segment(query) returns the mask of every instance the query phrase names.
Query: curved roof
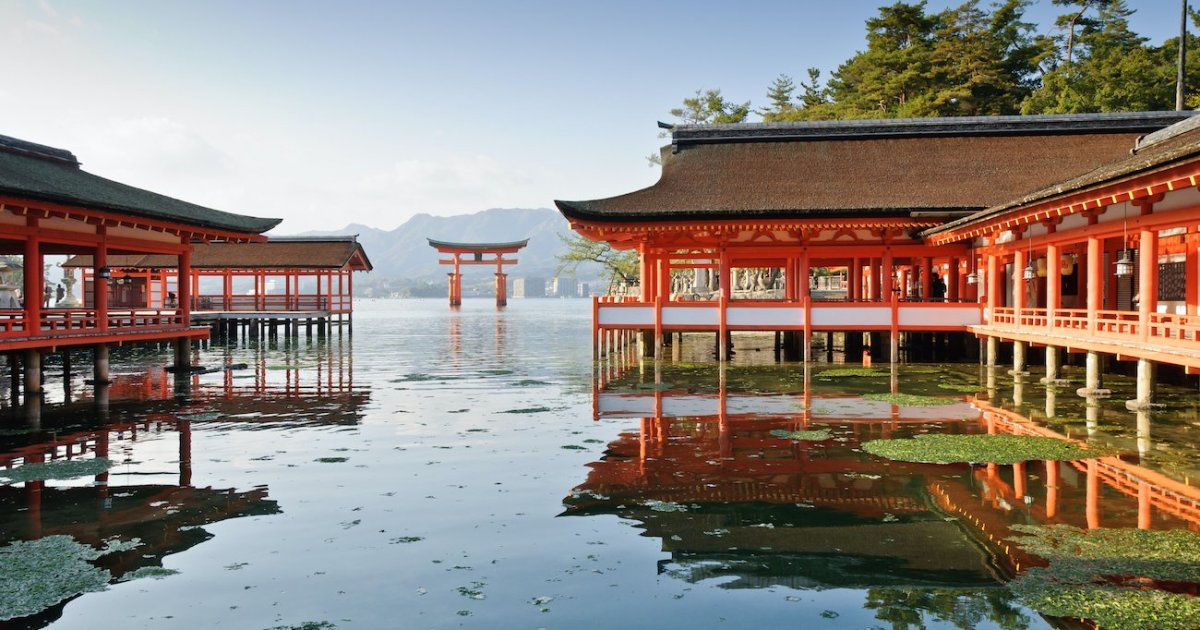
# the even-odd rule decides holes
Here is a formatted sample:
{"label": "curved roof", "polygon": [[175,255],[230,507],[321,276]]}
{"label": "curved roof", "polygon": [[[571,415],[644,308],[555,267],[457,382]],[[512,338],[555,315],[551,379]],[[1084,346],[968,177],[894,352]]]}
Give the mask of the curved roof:
{"label": "curved roof", "polygon": [[430,246],[440,249],[452,249],[468,251],[478,251],[483,252],[497,250],[513,250],[525,247],[528,243],[529,239],[525,239],[520,241],[492,243],[473,243],[453,242],[436,240],[426,237]]}
{"label": "curved roof", "polygon": [[585,201],[555,201],[567,218],[611,222],[737,218],[850,218],[911,216],[915,212],[972,213],[1088,171],[1127,154],[1139,136],[1192,116],[1194,112],[1152,112],[1148,113],[1045,116],[1020,116],[687,126],[673,127],[672,144],[664,148],[662,176],[654,186],[611,198]]}
{"label": "curved roof", "polygon": [[1078,176],[1058,182],[959,219],[925,231],[925,236],[948,232],[987,221],[1010,211],[1111,184],[1144,176],[1182,164],[1200,159],[1200,115],[1141,138],[1133,151]]}
{"label": "curved roof", "polygon": [[96,210],[114,212],[187,225],[232,232],[259,234],[279,225],[281,219],[255,217],[216,210],[110,180],[83,171],[72,152],[0,135],[0,193],[32,200],[55,203]]}
{"label": "curved roof", "polygon": [[[311,239],[289,237],[273,239],[267,242],[247,243],[198,243],[193,246],[191,265],[193,269],[342,269],[348,267],[355,271],[369,271],[373,268],[362,247],[353,237],[332,238],[322,237]],[[175,268],[178,263],[177,257],[171,255],[149,254],[145,255],[112,255],[108,257],[109,266],[116,268]],[[92,256],[74,256],[65,263],[65,267],[90,267],[94,265]]]}

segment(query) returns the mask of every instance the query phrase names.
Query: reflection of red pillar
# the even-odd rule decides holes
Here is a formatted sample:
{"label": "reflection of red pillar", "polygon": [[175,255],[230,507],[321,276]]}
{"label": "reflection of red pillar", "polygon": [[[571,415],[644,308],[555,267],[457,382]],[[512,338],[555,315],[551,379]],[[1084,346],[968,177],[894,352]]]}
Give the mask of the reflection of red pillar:
{"label": "reflection of red pillar", "polygon": [[[25,486],[28,510],[29,533],[30,539],[36,539],[42,536],[41,502],[45,481],[26,481]],[[25,463],[43,463],[45,459],[44,454],[39,454],[25,457]]]}
{"label": "reflection of red pillar", "polygon": [[190,421],[184,420],[180,420],[177,424],[177,429],[179,433],[179,486],[184,487],[191,485],[192,470],[191,451],[191,432]]}
{"label": "reflection of red pillar", "polygon": [[1024,462],[1021,462],[1013,464],[1013,486],[1015,498],[1020,499],[1024,499],[1026,492],[1026,466]]}
{"label": "reflection of red pillar", "polygon": [[1099,502],[1100,480],[1098,472],[1098,463],[1096,459],[1089,459],[1087,463],[1086,498],[1086,514],[1087,524],[1089,529],[1095,529],[1100,527],[1099,510]]}
{"label": "reflection of red pillar", "polygon": [[1047,494],[1046,505],[1046,515],[1047,519],[1054,518],[1057,513],[1057,507],[1059,491],[1060,469],[1059,462],[1052,460],[1045,461],[1046,471],[1046,490]]}
{"label": "reflection of red pillar", "polygon": [[[107,458],[109,454],[109,434],[107,428],[100,430],[96,437],[95,456],[98,458]],[[95,481],[98,497],[104,499],[108,497],[109,491],[109,477],[110,473],[107,470],[95,476]]]}
{"label": "reflection of red pillar", "polygon": [[1149,483],[1145,481],[1140,481],[1138,491],[1138,529],[1149,529],[1151,526],[1151,518],[1152,514],[1151,509],[1150,492],[1151,488]]}

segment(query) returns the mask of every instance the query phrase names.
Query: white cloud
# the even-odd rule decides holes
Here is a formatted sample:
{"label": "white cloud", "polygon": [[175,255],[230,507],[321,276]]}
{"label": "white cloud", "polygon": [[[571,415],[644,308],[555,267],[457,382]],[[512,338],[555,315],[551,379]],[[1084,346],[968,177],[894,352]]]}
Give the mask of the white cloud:
{"label": "white cloud", "polygon": [[365,177],[358,185],[361,193],[373,199],[376,204],[385,203],[392,213],[399,212],[406,215],[421,212],[436,214],[451,214],[476,211],[491,207],[520,207],[545,206],[548,202],[540,191],[546,178],[544,174],[524,166],[506,163],[489,155],[477,153],[454,153],[423,159],[407,159],[394,162],[389,170]]}
{"label": "white cloud", "polygon": [[136,178],[140,180],[181,181],[227,177],[235,172],[236,165],[233,159],[196,132],[173,120],[161,117],[112,120],[73,147],[77,156],[86,168],[94,165],[96,173],[113,179]]}

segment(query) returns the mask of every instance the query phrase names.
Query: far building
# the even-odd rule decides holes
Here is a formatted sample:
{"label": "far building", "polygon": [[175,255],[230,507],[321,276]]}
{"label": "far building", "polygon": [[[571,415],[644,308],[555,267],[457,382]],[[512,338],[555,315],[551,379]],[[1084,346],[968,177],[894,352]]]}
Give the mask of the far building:
{"label": "far building", "polygon": [[546,282],[544,278],[538,277],[524,277],[515,279],[514,286],[514,298],[539,298],[546,297]]}

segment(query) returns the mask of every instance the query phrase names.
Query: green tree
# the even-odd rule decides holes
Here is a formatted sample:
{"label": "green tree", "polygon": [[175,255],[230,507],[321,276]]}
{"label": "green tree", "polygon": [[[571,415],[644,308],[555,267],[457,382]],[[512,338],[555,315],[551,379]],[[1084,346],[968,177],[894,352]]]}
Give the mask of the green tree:
{"label": "green tree", "polygon": [[639,273],[639,258],[636,251],[618,251],[605,242],[592,241],[578,234],[567,236],[559,235],[567,249],[557,257],[558,263],[555,274],[560,276],[563,272],[574,273],[581,263],[595,263],[602,266],[609,281],[610,294],[616,284],[633,285],[638,283]]}
{"label": "green tree", "polygon": [[684,124],[715,124],[738,123],[744,122],[751,110],[750,101],[740,104],[729,101],[722,96],[720,89],[705,89],[696,91],[694,95],[683,100],[683,106],[671,109],[669,113],[679,119]]}
{"label": "green tree", "polygon": [[767,97],[770,104],[757,112],[761,115],[764,122],[770,122],[789,119],[787,118],[796,108],[793,97],[796,87],[792,78],[785,74],[780,74],[773,82],[767,93]]}

